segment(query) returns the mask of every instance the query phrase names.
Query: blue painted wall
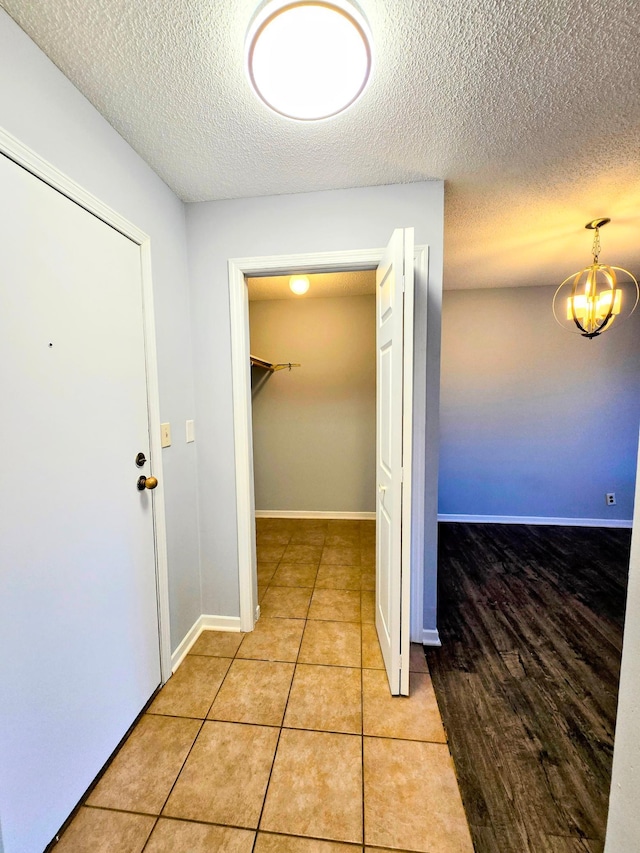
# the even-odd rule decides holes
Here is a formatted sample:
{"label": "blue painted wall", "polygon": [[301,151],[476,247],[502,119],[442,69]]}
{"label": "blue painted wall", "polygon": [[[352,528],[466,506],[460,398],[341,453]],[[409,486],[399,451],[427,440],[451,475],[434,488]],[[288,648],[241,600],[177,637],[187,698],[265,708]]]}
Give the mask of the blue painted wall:
{"label": "blue painted wall", "polygon": [[[439,513],[446,514],[624,520],[632,519],[640,413],[640,307],[628,321],[591,341],[566,332],[556,324],[551,311],[554,287],[445,291],[443,305]],[[605,492],[616,492],[616,506],[605,506]]]}

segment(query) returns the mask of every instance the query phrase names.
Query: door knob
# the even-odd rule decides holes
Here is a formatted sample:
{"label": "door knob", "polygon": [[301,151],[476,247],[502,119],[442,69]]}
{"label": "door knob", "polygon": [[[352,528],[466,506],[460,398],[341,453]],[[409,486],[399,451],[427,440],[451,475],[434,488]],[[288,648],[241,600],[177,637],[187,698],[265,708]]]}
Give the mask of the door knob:
{"label": "door knob", "polygon": [[156,488],[158,484],[157,478],[153,477],[146,477],[142,474],[137,481],[137,489],[140,491],[144,491],[146,488],[151,490]]}

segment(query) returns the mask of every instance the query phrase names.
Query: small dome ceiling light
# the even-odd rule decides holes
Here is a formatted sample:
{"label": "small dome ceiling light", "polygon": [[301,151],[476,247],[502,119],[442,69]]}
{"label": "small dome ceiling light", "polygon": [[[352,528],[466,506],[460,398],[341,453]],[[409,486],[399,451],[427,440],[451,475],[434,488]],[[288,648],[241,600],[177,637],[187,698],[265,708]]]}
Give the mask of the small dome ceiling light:
{"label": "small dome ceiling light", "polygon": [[605,265],[598,262],[601,248],[599,232],[602,227],[610,222],[610,218],[599,218],[586,224],[585,228],[595,231],[592,251],[594,263],[564,280],[555,293],[553,303],[553,312],[556,320],[564,328],[588,338],[593,338],[612,327],[615,321],[616,326],[631,315],[638,303],[639,293],[638,282],[632,273],[619,267]]}
{"label": "small dome ceiling light", "polygon": [[364,90],[370,75],[372,62],[371,42],[367,24],[361,13],[347,0],[308,1],[272,0],[259,11],[249,27],[246,42],[246,65],[248,76],[258,96],[268,107],[286,117],[303,121],[319,120],[337,115],[356,101]]}
{"label": "small dome ceiling light", "polygon": [[310,284],[310,279],[306,276],[291,276],[289,283],[290,290],[297,295],[303,295],[309,290]]}

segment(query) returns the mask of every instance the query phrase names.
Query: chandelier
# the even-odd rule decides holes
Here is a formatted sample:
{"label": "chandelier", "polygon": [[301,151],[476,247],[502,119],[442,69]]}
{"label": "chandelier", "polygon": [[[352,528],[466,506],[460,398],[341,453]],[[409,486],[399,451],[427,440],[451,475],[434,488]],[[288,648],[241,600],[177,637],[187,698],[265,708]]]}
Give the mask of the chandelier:
{"label": "chandelier", "polygon": [[598,218],[586,224],[585,228],[595,231],[592,250],[594,263],[565,279],[555,292],[553,303],[553,310],[555,318],[562,327],[588,338],[594,338],[614,325],[618,325],[632,313],[638,303],[639,292],[638,283],[632,273],[619,267],[605,265],[599,262],[599,255],[601,250],[600,237],[600,229],[611,221],[609,218]]}

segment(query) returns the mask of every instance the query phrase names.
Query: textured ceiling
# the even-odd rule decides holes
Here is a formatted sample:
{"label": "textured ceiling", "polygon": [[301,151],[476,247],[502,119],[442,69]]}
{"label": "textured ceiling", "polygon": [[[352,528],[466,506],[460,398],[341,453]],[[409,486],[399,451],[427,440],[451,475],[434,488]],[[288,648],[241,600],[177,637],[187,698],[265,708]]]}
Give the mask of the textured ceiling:
{"label": "textured ceiling", "polygon": [[375,64],[371,84],[359,102],[341,116],[319,123],[294,123],[269,112],[253,95],[243,75],[243,40],[256,0],[0,0],[7,11],[183,200],[192,201],[394,183],[440,178],[446,179],[445,238],[445,287],[467,287],[553,284],[589,261],[590,240],[582,225],[596,216],[610,216],[613,222],[603,234],[603,260],[640,271],[640,62],[636,59],[640,35],[640,3],[629,0],[360,0],[374,36]]}
{"label": "textured ceiling", "polygon": [[375,294],[375,270],[370,270],[361,271],[336,273],[308,274],[310,288],[303,297],[294,294],[289,287],[289,276],[275,276],[251,277],[247,278],[249,301],[255,301],[308,298],[326,298],[333,297],[371,295]]}

